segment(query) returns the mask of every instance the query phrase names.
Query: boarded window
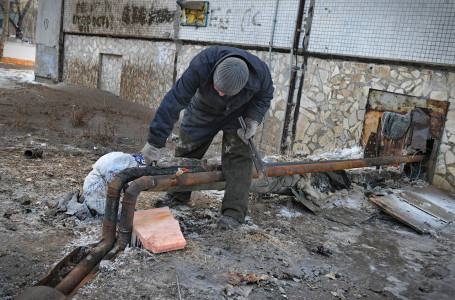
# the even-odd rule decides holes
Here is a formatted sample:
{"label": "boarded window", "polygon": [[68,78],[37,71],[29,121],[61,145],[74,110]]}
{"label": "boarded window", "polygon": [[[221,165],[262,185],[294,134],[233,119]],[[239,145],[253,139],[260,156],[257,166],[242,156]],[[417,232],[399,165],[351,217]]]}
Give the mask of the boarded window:
{"label": "boarded window", "polygon": [[108,91],[118,96],[120,95],[121,77],[122,70],[123,64],[123,60],[121,55],[105,54],[101,53],[99,71],[99,81],[98,85],[100,89]]}

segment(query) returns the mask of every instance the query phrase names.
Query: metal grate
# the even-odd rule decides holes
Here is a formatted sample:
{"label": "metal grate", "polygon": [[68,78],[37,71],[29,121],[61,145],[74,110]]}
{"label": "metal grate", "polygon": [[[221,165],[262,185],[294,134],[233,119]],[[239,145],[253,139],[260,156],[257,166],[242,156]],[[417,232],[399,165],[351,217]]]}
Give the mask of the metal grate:
{"label": "metal grate", "polygon": [[348,55],[437,63],[455,65],[455,1],[441,0],[348,0],[340,1],[318,0],[316,2],[308,51],[335,54]]}
{"label": "metal grate", "polygon": [[[204,28],[196,28],[181,26],[179,29],[179,39],[186,40],[201,41],[260,46],[269,46],[274,21],[276,0],[258,1],[259,0],[247,1],[230,1],[214,0],[209,2],[210,4],[208,26]],[[299,1],[284,1],[279,1],[276,27],[275,29],[273,45],[276,47],[291,48]]]}

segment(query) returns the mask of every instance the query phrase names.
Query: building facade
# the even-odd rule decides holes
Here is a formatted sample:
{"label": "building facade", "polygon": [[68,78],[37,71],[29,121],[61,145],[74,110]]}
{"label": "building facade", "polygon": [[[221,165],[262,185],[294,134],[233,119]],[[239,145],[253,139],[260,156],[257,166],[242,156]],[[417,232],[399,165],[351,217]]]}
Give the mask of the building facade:
{"label": "building facade", "polygon": [[[37,61],[43,62],[35,71],[39,77],[107,90],[123,98],[155,108],[198,52],[211,45],[219,44],[236,46],[250,51],[265,61],[270,68],[275,86],[274,99],[264,121],[259,143],[262,150],[268,153],[293,152],[312,154],[359,145],[365,146],[371,132],[365,129],[372,119],[384,110],[394,110],[401,114],[411,113],[414,108],[387,103],[388,95],[397,95],[434,111],[439,102],[447,104],[438,116],[445,115],[443,122],[431,130],[431,151],[437,152],[431,178],[437,184],[448,190],[455,191],[455,41],[455,2],[441,0],[365,1],[351,0],[333,1],[321,0],[209,1],[197,17],[200,22],[196,27],[175,1],[111,0],[52,0],[54,7],[61,7],[61,18],[46,17],[47,10],[40,10],[37,29],[53,28],[55,39],[45,41],[44,34],[37,48]],[[372,91],[384,92],[384,100],[372,101]],[[42,69],[52,64],[52,72]]]}

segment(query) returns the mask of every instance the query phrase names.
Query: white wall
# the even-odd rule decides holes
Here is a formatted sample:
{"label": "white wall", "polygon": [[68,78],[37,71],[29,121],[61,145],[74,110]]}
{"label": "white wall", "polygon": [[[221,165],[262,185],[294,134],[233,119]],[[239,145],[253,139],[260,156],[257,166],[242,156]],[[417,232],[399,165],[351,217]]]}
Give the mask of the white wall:
{"label": "white wall", "polygon": [[8,58],[13,58],[22,60],[35,61],[35,53],[36,49],[35,45],[31,45],[31,44],[21,42],[7,41],[5,44],[4,53],[3,57]]}

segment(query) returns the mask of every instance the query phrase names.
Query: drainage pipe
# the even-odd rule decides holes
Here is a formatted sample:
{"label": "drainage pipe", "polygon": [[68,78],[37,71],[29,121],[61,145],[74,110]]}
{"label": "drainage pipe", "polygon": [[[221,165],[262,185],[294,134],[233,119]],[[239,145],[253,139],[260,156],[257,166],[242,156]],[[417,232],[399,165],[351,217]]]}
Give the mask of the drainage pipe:
{"label": "drainage pipe", "polygon": [[314,10],[315,0],[311,0],[309,6],[305,25],[303,41],[303,61],[301,67],[301,74],[299,86],[295,104],[294,109],[293,123],[292,127],[291,136],[291,147],[295,140],[298,118],[299,120],[299,114],[301,99],[305,77],[306,72],[308,63],[308,57],[309,57],[306,53],[308,49],[309,41],[310,34],[312,25]]}
{"label": "drainage pipe", "polygon": [[294,52],[296,56],[299,44],[304,11],[305,0],[299,0],[299,8],[296,23],[296,28],[295,28],[293,45],[291,50],[290,75],[290,85],[288,94],[287,103],[285,110],[285,117],[284,121],[282,134],[280,148],[281,153],[285,154],[284,153],[287,149],[288,145],[289,125],[291,121],[291,114],[292,110],[295,105],[294,98],[294,92],[296,83],[297,67],[293,65],[293,60]]}
{"label": "drainage pipe", "polygon": [[[56,286],[56,290],[68,295],[103,258],[111,258],[118,252],[123,250],[129,242],[131,238],[132,225],[137,198],[140,192],[145,190],[156,191],[168,190],[173,187],[187,186],[190,191],[195,186],[202,186],[213,183],[224,181],[224,177],[221,171],[186,173],[179,176],[173,175],[159,175],[149,176],[154,173],[151,167],[144,168],[130,168],[120,172],[108,186],[105,214],[103,225],[103,234],[101,243]],[[365,167],[419,162],[426,158],[423,154],[414,156],[383,157],[343,160],[298,162],[266,164],[267,176],[272,177],[319,172],[324,172]],[[113,246],[116,234],[115,230],[121,189],[130,181],[132,181],[124,193],[118,238],[115,248]],[[259,178],[257,171],[253,170],[253,178]],[[110,250],[108,257],[104,255]]]}
{"label": "drainage pipe", "polygon": [[271,65],[272,61],[272,51],[274,38],[277,20],[277,16],[278,10],[279,0],[276,0],[275,5],[274,16],[272,30],[269,45],[268,62],[268,66],[270,70],[272,69]]}

